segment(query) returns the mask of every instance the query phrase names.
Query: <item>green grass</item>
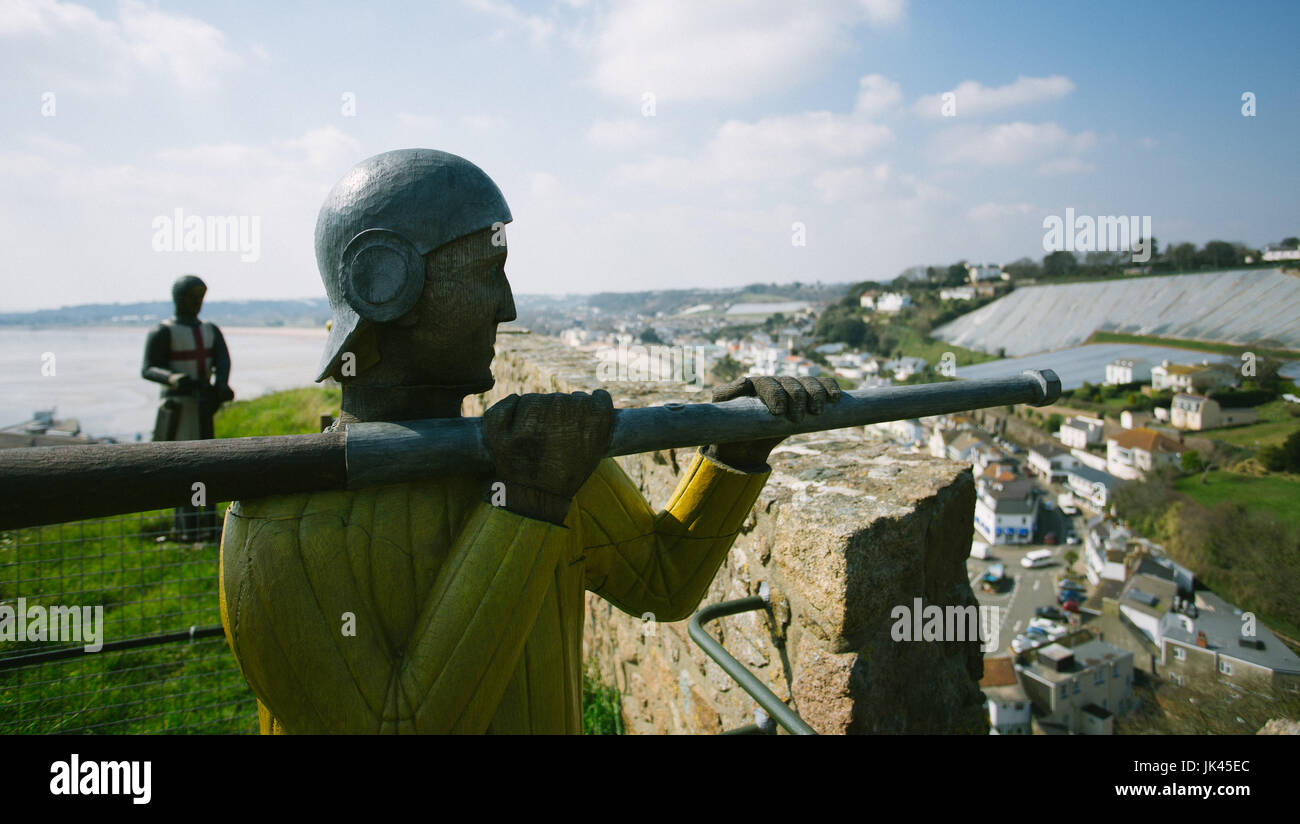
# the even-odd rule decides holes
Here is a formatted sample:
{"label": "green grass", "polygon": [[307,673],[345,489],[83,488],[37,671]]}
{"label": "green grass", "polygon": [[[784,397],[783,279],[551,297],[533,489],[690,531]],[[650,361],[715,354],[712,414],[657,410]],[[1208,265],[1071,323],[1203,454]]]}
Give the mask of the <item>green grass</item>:
{"label": "green grass", "polygon": [[584,674],[582,695],[583,729],[584,734],[593,735],[623,735],[625,731],[621,714],[621,702],[617,688],[602,684],[593,669],[589,668]]}
{"label": "green grass", "polygon": [[[20,596],[30,605],[104,606],[104,640],[109,642],[219,625],[217,543],[185,544],[155,540],[171,530],[172,511],[166,510],[0,533],[0,601],[13,605]],[[256,700],[244,682],[222,636],[119,651],[110,651],[0,671],[0,733],[204,731],[208,732],[257,732]],[[226,405],[213,422],[218,438],[319,432],[319,415],[339,412],[338,387],[307,387]],[[51,650],[50,642],[0,642],[0,657]]]}
{"label": "green grass", "polygon": [[[217,544],[158,543],[155,538],[171,529],[170,510],[99,520],[0,532],[0,599],[13,606],[21,596],[28,605],[103,606],[103,640],[108,642],[221,624],[217,599]],[[252,732],[257,729],[256,706],[221,636],[123,651],[108,651],[20,668],[0,670],[0,733],[87,731],[103,732],[159,732],[163,731]],[[0,641],[0,657],[52,649],[51,643]]]}
{"label": "green grass", "polygon": [[321,414],[338,415],[342,393],[338,386],[313,386],[273,393],[252,400],[235,402],[222,407],[214,419],[214,430],[217,438],[263,435],[311,434],[320,431],[320,418]]}
{"label": "green grass", "polygon": [[1249,345],[1209,342],[1172,338],[1101,331],[1096,331],[1086,340],[1084,344],[1101,343],[1129,343],[1178,348],[1204,352],[1233,355],[1246,351],[1281,359],[1293,359],[1300,356],[1300,351],[1281,348],[1254,347]]}
{"label": "green grass", "polygon": [[904,356],[923,358],[931,368],[937,368],[945,352],[953,353],[957,367],[997,360],[997,356],[979,352],[921,335],[912,328],[898,325],[891,325],[882,330],[880,334],[887,334],[896,340],[894,349],[901,350]]}
{"label": "green grass", "polygon": [[1300,429],[1300,416],[1292,415],[1293,411],[1300,410],[1300,406],[1278,399],[1256,407],[1260,417],[1259,422],[1245,426],[1211,430],[1195,433],[1205,437],[1243,447],[1256,448],[1269,444],[1280,444],[1288,435]]}
{"label": "green grass", "polygon": [[[172,527],[170,509],[119,517],[0,532],[0,601],[13,605],[20,596],[30,605],[103,605],[105,641],[114,641],[219,624],[217,543],[183,544],[156,541]],[[76,732],[125,733],[190,732],[217,733],[257,733],[256,701],[245,683],[222,636],[91,655],[0,671],[0,734]],[[214,422],[218,437],[312,433],[319,430],[319,415],[339,412],[338,387],[307,387],[242,401],[223,408]],[[619,693],[588,671],[583,680],[583,726],[586,734],[624,734]],[[0,658],[51,649],[51,644],[38,642],[0,642]]]}
{"label": "green grass", "polygon": [[1259,477],[1224,471],[1210,471],[1207,484],[1201,484],[1201,473],[1180,477],[1174,484],[1176,489],[1192,498],[1204,506],[1211,508],[1222,502],[1240,503],[1254,509],[1267,510],[1292,527],[1300,530],[1300,476],[1285,474],[1271,474]]}

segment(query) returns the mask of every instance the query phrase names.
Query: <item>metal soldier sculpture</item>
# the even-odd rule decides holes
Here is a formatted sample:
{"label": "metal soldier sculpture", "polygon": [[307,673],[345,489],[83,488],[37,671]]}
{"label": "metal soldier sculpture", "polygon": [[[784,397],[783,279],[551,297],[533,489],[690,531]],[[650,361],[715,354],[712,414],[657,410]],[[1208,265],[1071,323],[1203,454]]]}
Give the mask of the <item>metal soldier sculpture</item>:
{"label": "metal soldier sculpture", "polygon": [[[227,346],[217,325],[197,319],[207,290],[204,281],[193,275],[185,275],[176,280],[172,288],[175,316],[161,323],[150,332],[146,342],[142,374],[145,379],[163,384],[153,437],[154,441],[213,439],[213,417],[220,404],[235,397],[228,385],[231,364]],[[187,541],[217,538],[217,526],[215,509],[186,506],[175,509],[173,539]]]}
{"label": "metal soldier sculpture", "polygon": [[[460,476],[346,491],[282,495],[231,504],[222,541],[220,600],[228,642],[258,700],[263,732],[423,732],[580,733],[584,591],[595,592],[627,613],[675,622],[687,618],[703,597],[768,476],[767,455],[781,438],[717,445],[697,453],[664,511],[654,512],[615,461],[605,458],[614,416],[609,394],[510,395],[486,411],[481,432],[496,469],[491,477]],[[473,163],[443,152],[416,149],[385,153],[354,166],[332,190],[317,217],[316,258],[334,314],[318,380],[332,375],[343,384],[341,423],[459,417],[463,397],[489,390],[497,324],[515,319],[515,306],[506,276],[504,224],[512,218],[498,187]],[[715,400],[758,394],[770,412],[800,419],[839,397],[833,380],[744,378],[716,393]]]}

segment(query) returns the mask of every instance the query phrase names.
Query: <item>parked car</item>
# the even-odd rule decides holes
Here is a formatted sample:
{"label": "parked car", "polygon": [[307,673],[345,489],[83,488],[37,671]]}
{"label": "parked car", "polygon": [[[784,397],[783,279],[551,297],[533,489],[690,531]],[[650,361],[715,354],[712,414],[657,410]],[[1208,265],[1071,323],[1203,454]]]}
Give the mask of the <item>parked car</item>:
{"label": "parked car", "polygon": [[1076,545],[1080,544],[1080,540],[1078,536],[1074,535],[1067,536],[1067,545]]}
{"label": "parked car", "polygon": [[1058,594],[1057,601],[1064,609],[1064,603],[1071,602],[1077,603],[1087,599],[1083,592],[1076,590],[1067,589],[1062,591]]}
{"label": "parked car", "polygon": [[1080,612],[1078,602],[1074,600],[1065,600],[1062,605],[1062,609],[1067,612],[1077,613]]}
{"label": "parked car", "polygon": [[1035,609],[1035,614],[1040,617],[1055,620],[1065,620],[1065,615],[1061,610],[1054,606],[1041,606]]}
{"label": "parked car", "polygon": [[1053,562],[1052,551],[1045,549],[1029,551],[1020,561],[1021,565],[1026,568],[1031,568],[1045,566]]}
{"label": "parked car", "polygon": [[1069,589],[1084,592],[1084,585],[1070,579],[1062,579],[1057,583],[1058,589]]}
{"label": "parked car", "polygon": [[1012,651],[1016,653],[1020,653],[1041,645],[1040,641],[1025,635],[1019,635],[1012,641],[1011,646]]}
{"label": "parked car", "polygon": [[1045,537],[1043,542],[1047,545],[1055,545],[1057,542],[1057,536],[1055,532],[1049,532]]}
{"label": "parked car", "polygon": [[1068,633],[1068,628],[1062,625],[1044,618],[1035,618],[1030,621],[1030,625],[1026,632],[1035,630],[1043,634],[1050,639],[1058,638]]}

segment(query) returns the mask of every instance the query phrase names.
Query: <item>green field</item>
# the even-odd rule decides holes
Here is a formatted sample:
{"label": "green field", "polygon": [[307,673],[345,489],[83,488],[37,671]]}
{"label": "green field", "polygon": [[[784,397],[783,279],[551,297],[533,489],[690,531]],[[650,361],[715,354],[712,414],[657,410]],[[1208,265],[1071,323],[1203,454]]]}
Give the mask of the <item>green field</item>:
{"label": "green field", "polygon": [[1300,530],[1300,476],[1285,474],[1275,474],[1259,477],[1223,471],[1211,471],[1206,484],[1201,483],[1201,473],[1180,477],[1175,483],[1175,488],[1207,507],[1213,507],[1221,502],[1241,503],[1252,508],[1266,510],[1273,513],[1282,521]]}
{"label": "green field", "polygon": [[1249,345],[1196,341],[1183,339],[1100,331],[1096,331],[1086,340],[1084,344],[1101,343],[1130,343],[1186,349],[1196,351],[1233,355],[1245,351],[1251,351],[1258,355],[1264,355],[1285,360],[1300,358],[1300,351],[1279,348],[1254,347]]}
{"label": "green field", "polygon": [[1267,444],[1280,444],[1288,435],[1300,429],[1300,410],[1300,406],[1280,399],[1262,405],[1256,408],[1260,416],[1259,422],[1245,426],[1204,431],[1198,434],[1208,438],[1247,448],[1256,449]]}
{"label": "green field", "polygon": [[[102,605],[106,642],[220,625],[218,598],[218,548],[216,543],[186,544],[156,540],[171,530],[171,510],[0,532],[0,601],[13,605],[20,596],[29,605]],[[0,734],[73,732],[130,733],[185,732],[220,733],[257,733],[256,701],[242,678],[223,635],[118,651],[103,651],[69,659],[0,670]],[[338,387],[307,387],[231,404],[219,413],[214,424],[219,438],[318,432],[320,414],[338,414]],[[618,692],[588,677],[584,679],[584,727],[589,734],[622,732]],[[0,658],[50,649],[51,644],[39,642],[0,642]]]}
{"label": "green field", "polygon": [[896,339],[895,349],[901,350],[904,356],[923,358],[931,368],[937,369],[945,352],[953,353],[957,366],[963,366],[998,360],[997,356],[978,352],[939,340],[923,336],[908,326],[890,325],[883,331]]}

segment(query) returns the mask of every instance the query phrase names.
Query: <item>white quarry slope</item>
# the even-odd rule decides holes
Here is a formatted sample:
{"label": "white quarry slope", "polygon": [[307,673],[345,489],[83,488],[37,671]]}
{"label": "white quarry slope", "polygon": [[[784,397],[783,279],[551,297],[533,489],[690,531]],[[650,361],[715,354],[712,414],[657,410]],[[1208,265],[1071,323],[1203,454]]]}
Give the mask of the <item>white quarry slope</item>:
{"label": "white quarry slope", "polygon": [[934,337],[964,347],[990,353],[1004,347],[1007,356],[1017,356],[1077,345],[1097,330],[1228,343],[1251,343],[1265,338],[1283,347],[1300,349],[1300,277],[1284,274],[1276,269],[1259,269],[1018,288],[1007,296],[936,329]]}

